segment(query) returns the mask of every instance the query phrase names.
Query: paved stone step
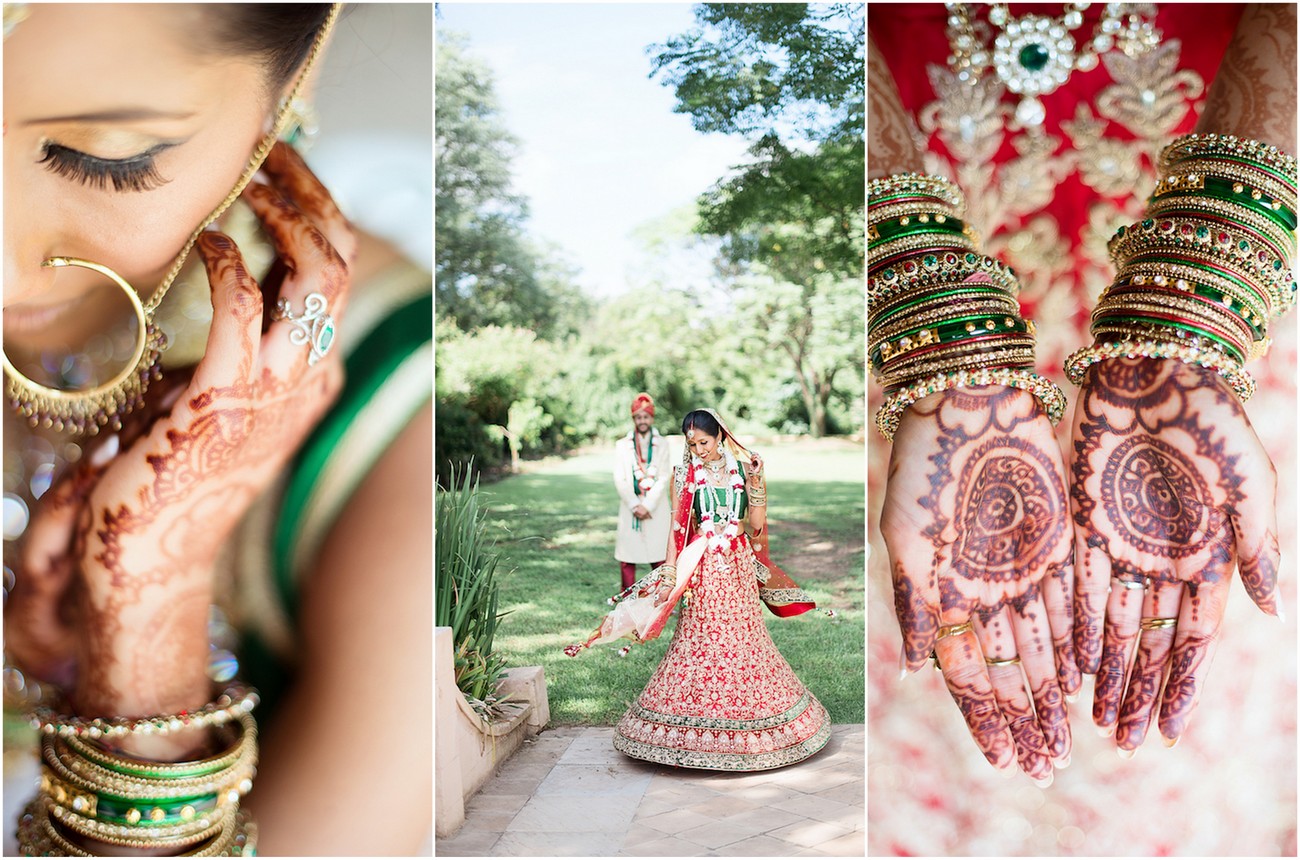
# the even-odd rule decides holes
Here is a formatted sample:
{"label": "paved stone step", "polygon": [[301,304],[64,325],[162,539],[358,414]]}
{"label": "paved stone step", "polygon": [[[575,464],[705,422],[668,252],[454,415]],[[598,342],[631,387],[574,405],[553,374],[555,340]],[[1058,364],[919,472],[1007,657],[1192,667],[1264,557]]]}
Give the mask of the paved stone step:
{"label": "paved stone step", "polygon": [[453,837],[435,840],[437,856],[865,856],[864,754],[865,736],[863,725],[838,725],[824,751],[795,766],[757,773],[732,774],[672,768],[631,759],[613,750],[611,727],[567,727],[548,730],[524,745],[468,804],[466,824]]}

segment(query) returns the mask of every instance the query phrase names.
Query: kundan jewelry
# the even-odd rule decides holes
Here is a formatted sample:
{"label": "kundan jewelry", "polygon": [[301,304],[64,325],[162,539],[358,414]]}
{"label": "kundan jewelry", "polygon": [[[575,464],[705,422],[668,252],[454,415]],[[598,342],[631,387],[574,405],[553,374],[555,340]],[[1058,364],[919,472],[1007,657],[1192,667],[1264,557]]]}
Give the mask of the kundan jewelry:
{"label": "kundan jewelry", "polygon": [[991,5],[987,22],[993,29],[992,46],[987,41],[989,26],[975,23],[969,3],[946,3],[949,13],[947,31],[951,52],[948,62],[960,80],[974,85],[990,66],[1007,89],[1021,97],[1014,114],[1019,126],[1040,132],[1047,113],[1038,96],[1052,93],[1065,83],[1075,70],[1086,71],[1097,67],[1099,55],[1118,45],[1126,54],[1158,43],[1159,35],[1150,20],[1149,4],[1108,3],[1090,39],[1080,47],[1073,33],[1083,24],[1083,13],[1091,3],[1067,3],[1062,15],[1052,18],[1032,14],[1013,19],[1005,2]]}
{"label": "kundan jewelry", "polygon": [[234,203],[282,135],[294,112],[294,108],[328,37],[339,16],[342,4],[334,3],[315,37],[292,89],[282,101],[270,131],[256,148],[232,190],[193,231],[160,284],[147,301],[142,301],[125,279],[106,266],[70,257],[53,257],[43,262],[46,267],[82,267],[102,273],[132,296],[132,306],[140,324],[133,361],[108,383],[85,390],[63,390],[40,384],[20,372],[5,354],[3,361],[7,397],[13,407],[34,426],[41,425],[82,434],[95,434],[104,426],[120,429],[122,417],[141,405],[149,382],[159,376],[157,365],[165,340],[154,324],[154,316],[202,232]]}

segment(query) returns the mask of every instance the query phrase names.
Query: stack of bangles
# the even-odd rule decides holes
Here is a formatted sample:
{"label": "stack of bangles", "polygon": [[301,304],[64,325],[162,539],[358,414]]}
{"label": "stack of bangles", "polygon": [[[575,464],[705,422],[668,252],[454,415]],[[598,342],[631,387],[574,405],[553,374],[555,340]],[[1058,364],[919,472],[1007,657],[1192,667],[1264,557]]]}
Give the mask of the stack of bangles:
{"label": "stack of bangles", "polygon": [[[88,719],[59,716],[47,709],[38,710],[32,723],[41,731],[41,780],[38,794],[27,806],[19,821],[18,838],[22,856],[97,856],[95,845],[112,845],[118,854],[128,852],[185,856],[256,856],[256,825],[240,807],[241,799],[251,790],[258,758],[257,729],[251,713],[259,698],[253,690],[235,685],[197,712],[165,717],[134,719]],[[125,737],[157,736],[183,730],[208,730],[221,751],[193,761],[161,762],[134,757],[115,750],[111,744]]]}
{"label": "stack of bangles", "polygon": [[976,232],[963,221],[965,202],[959,189],[941,177],[912,173],[871,180],[868,190],[868,355],[876,381],[884,386],[888,396],[876,415],[876,427],[887,440],[892,438],[907,407],[929,394],[965,386],[1004,385],[1030,391],[1054,424],[1063,416],[1066,399],[1057,385],[1034,372],[1035,326],[1021,317],[1015,273],[996,259],[979,253]]}
{"label": "stack of bangles", "polygon": [[767,502],[766,487],[765,483],[761,483],[756,485],[751,484],[748,493],[748,499],[747,503],[750,508],[759,508],[766,507]]}
{"label": "stack of bangles", "polygon": [[1268,352],[1268,321],[1289,311],[1296,298],[1293,263],[1296,251],[1297,171],[1295,158],[1261,142],[1228,136],[1190,134],[1173,141],[1160,156],[1160,180],[1148,202],[1146,217],[1138,223],[1120,228],[1108,245],[1118,276],[1103,293],[1092,317],[1093,345],[1069,356],[1064,369],[1072,382],[1081,384],[1088,366],[1118,356],[1179,359],[1220,373],[1243,402],[1254,393],[1255,383],[1243,365]]}
{"label": "stack of bangles", "polygon": [[659,574],[659,583],[661,587],[667,587],[670,591],[676,584],[676,577],[677,569],[675,564],[664,563],[654,570]]}

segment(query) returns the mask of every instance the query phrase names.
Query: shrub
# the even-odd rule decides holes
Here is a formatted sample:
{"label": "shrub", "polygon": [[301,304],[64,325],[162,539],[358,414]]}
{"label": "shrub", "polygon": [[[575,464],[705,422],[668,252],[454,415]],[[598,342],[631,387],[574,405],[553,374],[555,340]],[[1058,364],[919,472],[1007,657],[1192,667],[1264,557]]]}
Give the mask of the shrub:
{"label": "shrub", "polygon": [[453,469],[449,489],[436,491],[436,531],[435,612],[437,625],[450,627],[453,633],[456,684],[471,705],[486,719],[497,717],[504,702],[497,694],[497,687],[505,669],[506,657],[494,651],[493,644],[498,622],[506,613],[498,613],[498,567],[500,558],[495,549],[495,541],[486,536],[487,512],[479,506],[478,481],[469,479],[471,467]]}

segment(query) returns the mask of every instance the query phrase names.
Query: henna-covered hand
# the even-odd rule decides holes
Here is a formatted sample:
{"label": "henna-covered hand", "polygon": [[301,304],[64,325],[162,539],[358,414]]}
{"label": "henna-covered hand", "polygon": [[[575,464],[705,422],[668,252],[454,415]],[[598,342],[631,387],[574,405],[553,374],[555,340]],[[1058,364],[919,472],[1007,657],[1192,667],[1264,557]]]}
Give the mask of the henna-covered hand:
{"label": "henna-covered hand", "polygon": [[1104,733],[1114,732],[1118,748],[1128,756],[1142,743],[1155,716],[1166,743],[1176,742],[1183,732],[1201,691],[1216,644],[1234,564],[1240,572],[1246,591],[1264,612],[1278,615],[1277,568],[1279,557],[1275,503],[1276,473],[1237,398],[1217,373],[1171,360],[1116,358],[1090,367],[1075,408],[1070,495],[1076,535],[1075,643],[1081,671],[1096,674],[1093,720]]}
{"label": "henna-covered hand", "polygon": [[[1062,456],[1049,421],[1029,394],[997,385],[932,394],[909,408],[894,439],[881,527],[892,562],[896,609],[903,637],[903,672],[918,670],[935,651],[948,686],[979,748],[995,767],[1010,768],[1015,760],[1026,773],[1040,781],[1051,777],[1053,761],[1066,763],[1071,747],[1065,696],[1076,694],[1082,681],[1073,657],[1071,607],[1072,549]],[[941,629],[970,622],[970,630],[942,636]]]}
{"label": "henna-covered hand", "polygon": [[[268,486],[335,397],[343,381],[339,350],[309,366],[307,347],[290,342],[290,322],[274,321],[264,333],[263,297],[233,241],[217,231],[204,232],[196,246],[211,283],[214,314],[206,351],[184,389],[176,392],[170,409],[134,440],[125,432],[111,442],[119,449],[48,493],[36,513],[18,579],[41,584],[7,614],[7,645],[14,654],[30,654],[39,670],[67,672],[75,656],[75,707],[81,714],[139,715],[191,709],[208,700],[206,625],[216,558],[223,543],[258,494]],[[344,216],[295,152],[277,144],[262,169],[271,182],[251,184],[243,196],[263,224],[287,270],[281,293],[300,314],[308,293],[322,293],[336,321],[344,310],[356,240]],[[75,590],[76,631],[74,655],[62,638],[41,642],[23,641],[31,619],[62,618],[70,587]]]}

